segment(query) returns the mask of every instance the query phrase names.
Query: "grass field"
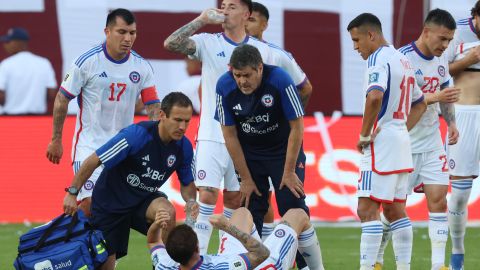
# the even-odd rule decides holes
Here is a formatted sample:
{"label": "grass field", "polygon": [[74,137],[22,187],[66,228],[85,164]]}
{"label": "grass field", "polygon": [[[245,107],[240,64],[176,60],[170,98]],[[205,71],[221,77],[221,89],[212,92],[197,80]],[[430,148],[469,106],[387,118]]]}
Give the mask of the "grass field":
{"label": "grass field", "polygon": [[[321,245],[325,269],[358,269],[358,253],[360,238],[360,228],[343,228],[321,227],[316,229]],[[12,263],[16,256],[19,235],[25,232],[29,229],[23,225],[0,225],[0,269],[13,269]],[[128,256],[121,259],[117,268],[119,270],[144,269],[151,269],[150,259],[146,245],[146,240],[144,236],[132,230],[130,238],[129,252]],[[419,270],[430,269],[430,246],[428,236],[427,228],[414,228],[414,245],[411,270]],[[469,270],[480,269],[480,228],[467,228],[466,250],[468,251],[466,260],[465,269]],[[393,252],[390,244],[386,252],[384,269],[394,269]],[[218,246],[218,237],[214,237],[210,244],[209,251],[213,253]],[[447,250],[450,251],[450,243],[448,243]],[[215,231],[214,236],[219,235]]]}

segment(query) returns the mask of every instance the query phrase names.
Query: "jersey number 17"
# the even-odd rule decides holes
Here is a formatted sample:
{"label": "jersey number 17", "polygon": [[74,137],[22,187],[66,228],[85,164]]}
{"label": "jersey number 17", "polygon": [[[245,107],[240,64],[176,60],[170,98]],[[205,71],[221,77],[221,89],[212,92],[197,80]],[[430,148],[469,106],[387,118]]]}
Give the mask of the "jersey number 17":
{"label": "jersey number 17", "polygon": [[[121,95],[125,92],[127,85],[128,84],[122,83],[111,83],[110,87],[110,95],[108,99],[110,101],[120,101],[120,99]],[[117,88],[119,89],[118,93],[116,97],[114,96],[116,87]]]}

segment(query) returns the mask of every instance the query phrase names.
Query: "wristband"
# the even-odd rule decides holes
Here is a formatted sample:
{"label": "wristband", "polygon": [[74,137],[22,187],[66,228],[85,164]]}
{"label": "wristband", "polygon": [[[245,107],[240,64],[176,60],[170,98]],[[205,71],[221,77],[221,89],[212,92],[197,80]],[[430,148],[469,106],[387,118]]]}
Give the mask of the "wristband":
{"label": "wristband", "polygon": [[366,136],[362,136],[360,133],[359,137],[359,141],[362,142],[367,142],[371,141],[371,135]]}

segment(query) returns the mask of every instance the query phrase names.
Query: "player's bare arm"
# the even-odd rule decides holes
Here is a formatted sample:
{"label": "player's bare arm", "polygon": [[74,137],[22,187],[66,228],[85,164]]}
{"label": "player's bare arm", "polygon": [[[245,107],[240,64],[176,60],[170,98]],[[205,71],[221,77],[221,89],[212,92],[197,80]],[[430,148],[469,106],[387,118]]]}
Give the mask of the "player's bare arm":
{"label": "player's bare arm", "polygon": [[409,130],[409,131],[416,125],[427,108],[427,103],[425,99],[422,101],[417,103],[412,106],[406,122],[407,130]]}
{"label": "player's bare arm", "polygon": [[460,88],[450,87],[448,87],[434,93],[426,93],[424,94],[427,104],[428,105],[433,104],[438,102],[443,103],[454,103],[458,101],[459,97],[461,91]]}
{"label": "player's bare arm", "polygon": [[448,141],[449,145],[452,145],[457,143],[459,136],[459,132],[456,126],[455,115],[455,108],[453,103],[439,103],[441,112],[443,117],[447,124],[448,128]]}
{"label": "player's bare arm", "polygon": [[162,235],[164,231],[168,226],[168,222],[169,222],[171,218],[169,213],[167,210],[160,208],[156,213],[155,220],[151,225],[147,233],[147,244],[149,249],[159,245],[163,245],[164,244],[162,240]]}
{"label": "player's bare arm", "polygon": [[62,139],[63,127],[66,116],[67,115],[69,99],[59,91],[58,91],[55,99],[53,111],[53,126],[52,137],[51,141],[48,146],[46,155],[50,162],[55,164],[59,164],[61,157],[62,159],[63,152]]}
{"label": "player's bare arm", "polygon": [[242,201],[245,201],[245,207],[248,208],[249,200],[253,191],[259,196],[261,195],[253,180],[247,165],[244,154],[237,136],[237,131],[235,126],[222,126],[222,131],[227,149],[232,159],[235,168],[238,172],[242,180],[240,186],[240,191],[242,195]]}
{"label": "player's bare arm", "polygon": [[303,117],[299,117],[299,118],[289,121],[290,127],[290,132],[287,147],[286,159],[285,161],[284,170],[281,183],[280,184],[280,190],[285,186],[298,198],[304,195],[304,189],[303,184],[298,177],[295,172],[296,167],[296,163],[301,146],[302,143],[304,130]]}
{"label": "player's bare arm", "polygon": [[449,64],[449,72],[453,77],[458,75],[470,66],[479,62],[480,60],[480,46],[471,49],[465,57],[457,61],[453,62]]}
{"label": "player's bare arm", "polygon": [[147,113],[149,120],[154,121],[156,121],[160,119],[161,103],[157,102],[158,103],[149,104],[145,106],[145,109]]}
{"label": "player's bare arm", "polygon": [[248,251],[245,255],[247,256],[251,264],[252,269],[256,267],[268,258],[270,254],[268,248],[249,234],[241,231],[234,225],[229,222],[229,220],[222,215],[215,215],[210,218],[210,221],[215,228],[222,230],[231,235],[240,241]]}
{"label": "player's bare arm", "polygon": [[[380,111],[384,93],[378,90],[371,90],[367,95],[364,114],[362,122],[362,126],[360,134],[363,138],[367,138],[371,137],[372,129],[378,114]],[[365,140],[360,139],[357,144],[357,150],[363,154],[363,148],[367,146],[371,143],[371,139]]]}
{"label": "player's bare arm", "polygon": [[[101,162],[99,158],[96,153],[91,154],[82,164],[79,170],[75,175],[73,180],[70,186],[76,187],[78,191],[86,182],[90,176],[91,176],[95,169],[101,165]],[[77,203],[76,196],[69,193],[67,193],[64,198],[63,208],[65,213],[69,215],[73,215],[77,210]]]}
{"label": "player's bare arm", "polygon": [[47,88],[47,104],[51,104],[54,103],[58,89],[56,88]]}
{"label": "player's bare arm", "polygon": [[207,14],[210,10],[214,10],[217,12],[222,13],[222,11],[218,9],[208,9],[203,11],[200,15],[189,23],[183,26],[170,35],[164,42],[164,48],[170,51],[181,53],[186,55],[190,55],[196,52],[196,48],[195,43],[190,37],[197,31],[204,26],[208,24],[221,24],[221,22],[210,19]]}
{"label": "player's bare arm", "polygon": [[5,90],[1,89],[0,90],[0,105],[2,105],[2,107],[5,103]]}
{"label": "player's bare arm", "polygon": [[185,205],[185,209],[184,209],[186,213],[190,213],[195,220],[198,215],[199,211],[199,206],[197,202],[196,201],[197,193],[197,189],[193,181],[189,185],[185,186],[181,185],[180,191],[182,196],[182,197],[186,203]]}
{"label": "player's bare arm", "polygon": [[313,88],[310,81],[307,79],[301,88],[298,89],[300,98],[302,104],[304,109],[307,107],[308,103],[309,100],[313,91]]}

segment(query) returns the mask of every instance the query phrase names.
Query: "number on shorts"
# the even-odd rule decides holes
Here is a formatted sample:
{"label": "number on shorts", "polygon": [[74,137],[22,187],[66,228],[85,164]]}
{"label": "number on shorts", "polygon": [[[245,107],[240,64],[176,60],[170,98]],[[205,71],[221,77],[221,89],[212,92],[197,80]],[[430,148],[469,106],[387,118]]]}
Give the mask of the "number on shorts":
{"label": "number on shorts", "polygon": [[223,252],[225,249],[224,245],[226,240],[228,239],[226,237],[222,237],[221,240],[220,249],[219,247],[219,252],[220,254],[223,253]]}
{"label": "number on shorts", "polygon": [[442,172],[448,172],[447,162],[447,158],[446,155],[441,155],[443,156],[439,156],[439,159],[443,161],[442,170]]}
{"label": "number on shorts", "polygon": [[406,77],[404,76],[401,83],[400,88],[401,92],[400,96],[400,100],[398,108],[396,112],[394,112],[393,117],[395,119],[405,119],[405,116],[408,116],[409,112],[410,104],[410,93],[413,86],[414,86],[415,80],[413,77]]}
{"label": "number on shorts", "polygon": [[115,83],[111,83],[110,88],[110,97],[107,99],[110,101],[119,101],[122,94],[125,92],[126,88],[127,85],[124,83],[116,83],[116,87],[120,89],[116,98],[114,97],[115,89]]}

